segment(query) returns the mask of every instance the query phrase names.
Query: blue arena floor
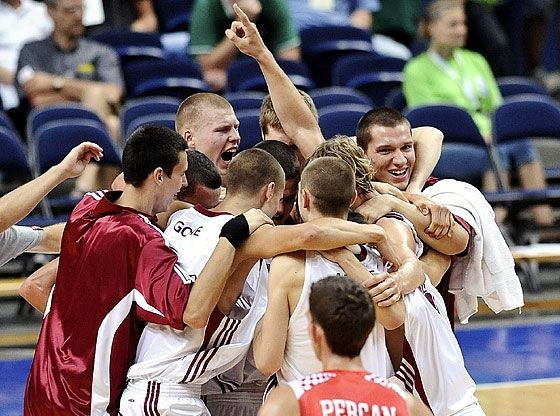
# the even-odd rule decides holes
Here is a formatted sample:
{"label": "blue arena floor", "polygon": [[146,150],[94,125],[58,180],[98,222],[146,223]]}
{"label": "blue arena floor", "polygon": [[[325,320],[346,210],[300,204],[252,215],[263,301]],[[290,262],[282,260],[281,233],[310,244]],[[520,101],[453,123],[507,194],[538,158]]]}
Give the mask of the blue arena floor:
{"label": "blue arena floor", "polygon": [[[462,349],[467,367],[477,384],[496,383],[552,378],[560,378],[560,319],[547,319],[537,321],[514,323],[493,322],[489,324],[476,324],[464,326],[458,326],[456,334]],[[26,378],[32,359],[0,359],[0,416],[22,416],[22,400]]]}

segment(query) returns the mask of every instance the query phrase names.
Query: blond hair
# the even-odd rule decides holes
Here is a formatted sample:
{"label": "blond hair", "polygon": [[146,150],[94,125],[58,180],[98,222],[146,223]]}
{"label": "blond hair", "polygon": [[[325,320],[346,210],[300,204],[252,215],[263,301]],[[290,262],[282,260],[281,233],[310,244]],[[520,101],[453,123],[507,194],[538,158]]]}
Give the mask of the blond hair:
{"label": "blond hair", "polygon": [[186,98],[180,105],[176,113],[175,126],[176,131],[182,135],[186,130],[197,129],[204,121],[204,117],[208,111],[219,109],[232,109],[231,105],[225,98],[213,93],[196,93]]}
{"label": "blond hair", "polygon": [[[261,106],[259,118],[259,122],[262,133],[266,135],[268,132],[269,128],[283,129],[279,119],[274,109],[272,101],[270,95],[267,95],[263,100]],[[304,91],[298,90],[303,99],[317,121],[318,121],[318,113],[314,103],[311,97],[306,93]]]}
{"label": "blond hair", "polygon": [[322,157],[329,156],[338,158],[344,160],[351,167],[355,174],[356,188],[357,192],[361,195],[369,193],[373,191],[373,187],[372,183],[375,172],[374,168],[362,149],[350,138],[344,135],[336,135],[331,139],[326,141],[320,145],[310,157],[309,161]]}

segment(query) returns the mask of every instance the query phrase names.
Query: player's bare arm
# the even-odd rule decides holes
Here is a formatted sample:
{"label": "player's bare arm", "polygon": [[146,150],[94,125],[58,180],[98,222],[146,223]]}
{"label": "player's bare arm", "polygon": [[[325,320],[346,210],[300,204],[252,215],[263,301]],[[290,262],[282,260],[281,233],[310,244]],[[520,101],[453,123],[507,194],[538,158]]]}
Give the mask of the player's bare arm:
{"label": "player's bare arm", "polygon": [[52,189],[67,179],[79,176],[92,158],[99,160],[102,156],[102,150],[98,145],[89,142],[85,142],[73,148],[65,158],[58,164],[50,168],[47,172],[27,183],[17,188],[0,198],[0,232],[4,231],[27,216]]}
{"label": "player's bare arm", "polygon": [[44,314],[50,293],[55,283],[58,267],[59,258],[56,258],[31,274],[22,284],[19,289],[19,295],[23,297],[27,302],[40,312]]}
{"label": "player's bare arm", "polygon": [[358,224],[335,218],[319,218],[304,224],[285,226],[263,226],[250,236],[240,248],[239,252],[240,260],[251,258],[270,258],[280,254],[302,250],[326,250],[353,244],[368,243],[379,243],[386,239],[385,233],[381,227],[373,224]]}
{"label": "player's bare arm", "polygon": [[437,286],[451,265],[451,257],[430,248],[420,259],[424,271],[428,276],[433,286]]}
{"label": "player's bare arm", "polygon": [[[376,221],[380,218],[378,205],[387,206],[392,210],[401,213],[412,222],[420,238],[428,245],[444,254],[453,255],[460,253],[466,249],[469,239],[468,233],[461,225],[454,221],[450,232],[440,239],[436,239],[425,231],[430,227],[431,221],[430,217],[423,214],[414,206],[390,195],[379,195],[369,199],[355,210],[370,221]],[[375,212],[372,215],[370,211]]]}
{"label": "player's bare arm", "polygon": [[65,227],[65,223],[59,223],[44,228],[41,241],[39,245],[30,250],[31,252],[42,253],[59,253],[60,251],[62,236]]}
{"label": "player's bare arm", "polygon": [[414,251],[415,244],[412,232],[408,226],[398,219],[383,217],[376,223],[386,230],[387,238],[387,242],[392,248],[400,262],[400,265],[396,271],[390,273],[396,280],[403,295],[411,292],[421,285],[424,281],[424,272],[421,264]]}
{"label": "player's bare arm", "polygon": [[271,264],[269,276],[268,299],[267,309],[256,330],[253,342],[253,352],[256,366],[259,371],[268,376],[273,374],[279,370],[283,362],[289,322],[290,312],[295,306],[300,296],[304,278],[305,260],[305,252],[300,252],[278,256],[274,258]]}
{"label": "player's bare arm", "polygon": [[381,275],[373,276],[357,259],[351,252],[345,249],[338,249],[322,253],[325,257],[339,264],[347,276],[368,288],[373,301],[376,319],[385,329],[394,329],[399,327],[404,323],[405,317],[405,308],[399,288],[395,279],[385,272]]}
{"label": "player's bare arm", "polygon": [[[236,248],[232,243],[231,239],[221,236],[216,247],[208,261],[192,286],[183,316],[184,323],[193,328],[204,328],[207,324],[211,313],[217,305],[226,284],[227,279],[231,274],[231,267],[233,263]],[[250,234],[263,225],[272,223],[272,220],[259,210],[255,209],[251,209],[244,214]]]}
{"label": "player's bare arm", "polygon": [[433,171],[440,157],[443,139],[443,133],[439,130],[433,127],[419,127],[412,129],[412,138],[414,142],[414,147],[416,156],[416,160],[412,174],[409,183],[407,187],[407,191],[413,193],[420,193],[426,181]]}
{"label": "player's bare arm", "polygon": [[281,385],[272,390],[263,404],[260,409],[257,416],[300,416],[299,403],[292,390],[290,387]]}
{"label": "player's bare arm", "polygon": [[287,136],[291,138],[302,154],[307,159],[324,140],[322,133],[315,118],[292,82],[277,63],[272,54],[265,45],[255,25],[251,22],[246,14],[238,7],[234,5],[238,20],[233,22],[230,29],[226,31],[226,35],[242,53],[252,57],[258,62],[267,83],[274,109]]}

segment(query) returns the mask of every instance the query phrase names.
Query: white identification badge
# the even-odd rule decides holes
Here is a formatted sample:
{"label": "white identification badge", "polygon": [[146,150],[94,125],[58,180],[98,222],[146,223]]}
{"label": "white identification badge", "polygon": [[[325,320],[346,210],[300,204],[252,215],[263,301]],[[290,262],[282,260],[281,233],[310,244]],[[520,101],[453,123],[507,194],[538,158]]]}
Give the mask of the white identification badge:
{"label": "white identification badge", "polygon": [[315,9],[327,10],[331,11],[334,10],[335,6],[335,0],[309,0],[310,5]]}
{"label": "white identification badge", "polygon": [[84,0],[84,5],[83,22],[84,26],[90,26],[102,24],[105,20],[105,18],[102,0]]}

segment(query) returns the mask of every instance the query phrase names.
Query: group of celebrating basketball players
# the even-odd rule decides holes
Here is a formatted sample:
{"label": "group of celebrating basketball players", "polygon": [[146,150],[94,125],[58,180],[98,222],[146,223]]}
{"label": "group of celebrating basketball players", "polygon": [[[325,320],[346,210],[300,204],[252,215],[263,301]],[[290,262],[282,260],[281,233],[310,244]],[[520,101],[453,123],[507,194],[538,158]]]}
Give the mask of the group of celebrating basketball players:
{"label": "group of celebrating basketball players", "polygon": [[[238,19],[225,34],[241,51],[257,60],[271,93],[262,105],[261,122],[264,142],[236,154],[239,145],[238,122],[230,103],[218,95],[203,92],[186,98],[177,111],[176,131],[150,124],[137,130],[129,137],[122,157],[123,173],[113,184],[113,190],[87,193],[77,205],[65,227],[59,257],[28,278],[20,293],[45,316],[26,388],[24,415],[150,415],[235,415],[485,415],[475,396],[475,383],[468,374],[453,330],[455,301],[449,291],[452,269],[456,260],[468,257],[475,232],[470,222],[424,196],[421,191],[443,182],[429,176],[438,159],[443,137],[439,131],[429,127],[414,129],[400,112],[386,108],[371,109],[360,119],[355,140],[343,135],[324,141],[311,98],[296,89],[263,43],[255,26],[237,6]],[[99,149],[91,149],[82,164],[99,155]]]}

